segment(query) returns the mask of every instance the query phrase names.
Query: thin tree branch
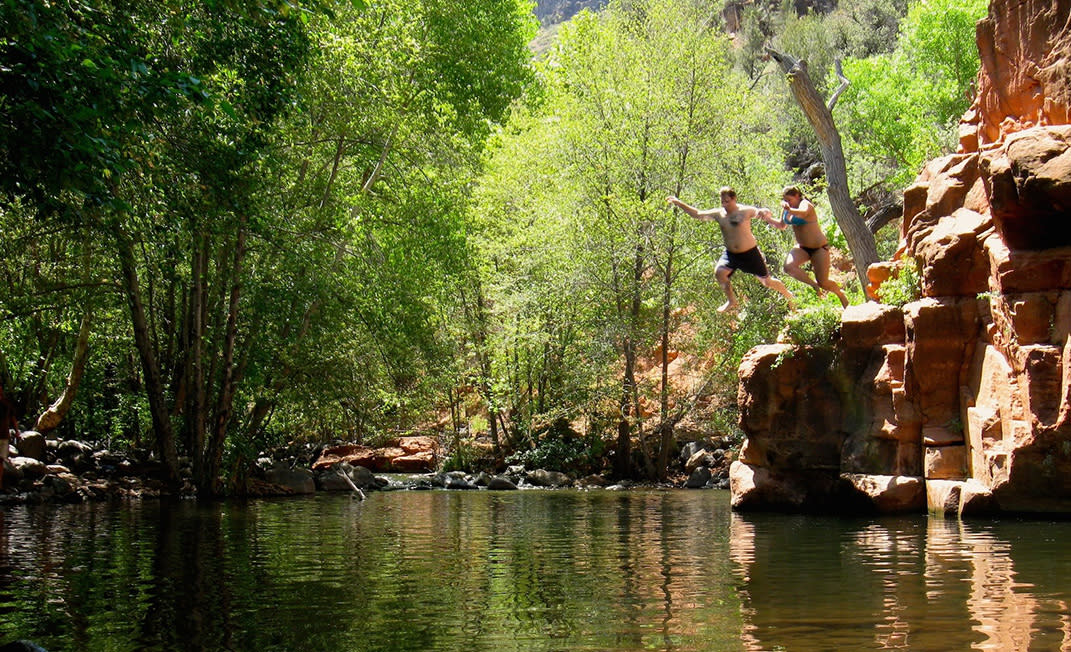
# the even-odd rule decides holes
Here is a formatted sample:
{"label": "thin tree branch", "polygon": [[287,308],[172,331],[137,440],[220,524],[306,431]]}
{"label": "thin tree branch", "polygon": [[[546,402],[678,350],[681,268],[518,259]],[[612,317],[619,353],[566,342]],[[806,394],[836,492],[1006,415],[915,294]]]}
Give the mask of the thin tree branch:
{"label": "thin tree branch", "polygon": [[787,53],[781,53],[773,49],[768,46],[764,46],[764,51],[780,65],[786,74],[791,74],[793,70],[799,66],[799,60]]}
{"label": "thin tree branch", "polygon": [[838,57],[835,61],[835,72],[841,83],[828,101],[827,107],[831,114],[841,94],[849,85],[849,80],[845,77],[843,73],[841,60]]}
{"label": "thin tree branch", "polygon": [[373,170],[366,180],[361,190],[362,194],[368,193],[379,177],[384,163],[391,148],[393,140],[398,130],[398,124],[395,124],[392,129],[385,142],[379,159]]}

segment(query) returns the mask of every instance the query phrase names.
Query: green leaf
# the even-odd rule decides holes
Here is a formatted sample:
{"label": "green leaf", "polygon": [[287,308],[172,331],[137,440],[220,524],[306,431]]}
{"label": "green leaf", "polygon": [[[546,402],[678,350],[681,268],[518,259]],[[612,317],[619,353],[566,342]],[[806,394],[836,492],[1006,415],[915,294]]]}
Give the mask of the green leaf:
{"label": "green leaf", "polygon": [[237,121],[238,116],[232,104],[225,100],[220,100],[219,105],[220,109],[229,117]]}

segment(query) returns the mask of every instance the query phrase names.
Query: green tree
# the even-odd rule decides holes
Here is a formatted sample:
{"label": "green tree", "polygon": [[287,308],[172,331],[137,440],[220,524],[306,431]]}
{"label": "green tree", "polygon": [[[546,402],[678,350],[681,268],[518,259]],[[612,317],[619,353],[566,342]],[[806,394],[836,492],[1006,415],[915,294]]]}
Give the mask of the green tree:
{"label": "green tree", "polygon": [[[85,401],[102,401],[102,389],[120,389],[122,399],[102,412],[133,409],[132,429],[142,427],[139,408],[151,417],[154,445],[172,484],[178,485],[178,454],[190,455],[199,493],[217,493],[225,452],[237,476],[269,432],[332,431],[349,422],[393,423],[410,396],[428,396],[445,352],[436,321],[450,276],[461,270],[461,214],[482,141],[530,77],[526,44],[534,24],[527,3],[489,0],[476,7],[447,3],[160,3],[55,5],[27,0],[3,5],[4,136],[3,225],[22,226],[23,246],[2,268],[16,282],[3,302],[5,368],[21,370],[27,386],[42,387],[41,353],[65,351],[77,362],[80,316],[92,313],[101,333],[133,341],[140,361],[131,365],[121,347],[102,346],[86,374],[94,382]],[[93,296],[83,310],[57,312],[39,290],[44,284],[58,298],[82,273],[89,280],[77,286]],[[57,338],[25,317],[37,315],[46,326],[51,315],[62,316],[61,348],[48,343]],[[11,356],[7,341],[28,344]],[[33,248],[46,245],[57,248],[39,256]]]}
{"label": "green tree", "polygon": [[[229,179],[230,171],[222,169],[256,150],[259,127],[217,130],[220,116],[232,115],[237,124],[236,110],[223,95],[231,86],[219,76],[212,85],[205,81],[224,68],[234,81],[247,81],[248,115],[260,120],[272,113],[270,103],[281,88],[271,77],[271,68],[288,65],[287,56],[300,55],[303,44],[299,17],[280,18],[275,6],[255,5],[238,9],[181,2],[127,5],[70,3],[62,6],[30,0],[4,4],[3,82],[5,88],[4,153],[6,214],[33,215],[71,225],[66,237],[113,242],[113,260],[119,261],[121,294],[127,299],[153,417],[156,446],[172,484],[178,483],[177,461],[169,416],[163,401],[159,361],[152,356],[152,341],[139,276],[135,246],[145,244],[141,234],[164,224],[151,225],[167,195],[159,189],[208,188],[211,183]],[[178,175],[160,184],[147,188],[145,182],[165,168]],[[221,173],[184,186],[182,178],[208,171]],[[193,166],[181,163],[183,152],[204,155]],[[104,270],[93,270],[91,276],[109,276]]]}
{"label": "green tree", "polygon": [[[462,216],[484,139],[532,77],[526,44],[535,28],[529,4],[512,0],[491,0],[475,5],[434,2],[376,2],[359,12],[340,12],[338,19],[317,26],[318,54],[302,84],[302,115],[279,135],[283,154],[278,171],[284,189],[279,202],[327,241],[330,285],[312,289],[294,304],[299,313],[316,314],[329,325],[321,334],[335,341],[328,347],[312,347],[312,351],[346,351],[351,357],[331,363],[343,365],[345,383],[332,386],[333,375],[310,374],[324,383],[314,383],[318,411],[326,399],[345,406],[347,420],[361,424],[356,436],[416,422],[434,409],[435,391],[450,372],[442,317],[466,262]],[[296,374],[306,373],[290,356],[257,390],[254,430],[261,428],[266,415],[276,413],[277,396]]]}
{"label": "green tree", "polygon": [[[478,210],[487,220],[484,256],[491,256],[502,288],[524,287],[522,314],[532,318],[507,329],[500,318],[494,321],[503,332],[517,333],[510,341],[526,343],[528,355],[540,360],[537,345],[557,341],[542,327],[574,323],[565,341],[577,345],[548,348],[572,357],[571,375],[561,378],[579,389],[562,391],[538,383],[538,392],[547,397],[585,397],[598,422],[613,421],[616,475],[633,476],[633,445],[638,446],[639,471],[650,478],[664,475],[673,440],[673,428],[689,401],[667,381],[668,353],[657,357],[654,374],[640,366],[660,349],[664,352],[684,346],[677,314],[689,289],[700,284],[710,291],[714,252],[703,226],[668,209],[664,199],[669,193],[693,194],[708,202],[721,184],[734,183],[744,196],[756,195],[774,176],[762,153],[777,140],[746,80],[731,73],[727,37],[711,28],[710,8],[703,3],[658,0],[639,3],[612,3],[602,14],[582,14],[562,28],[558,47],[546,58],[546,88],[530,114],[500,136],[501,160],[491,160]],[[555,408],[544,403],[544,423]],[[648,418],[646,406],[654,404],[656,418]],[[558,412],[573,416],[567,403]],[[516,308],[517,294],[507,302]],[[499,306],[497,289],[491,303]]]}
{"label": "green tree", "polygon": [[954,148],[957,122],[970,104],[973,80],[977,74],[979,61],[974,42],[975,23],[985,15],[988,3],[983,0],[961,2],[937,1],[913,3],[901,27],[897,48],[892,52],[865,58],[849,58],[844,61],[844,71],[852,83],[840,102],[845,133],[850,137],[849,155],[855,154],[855,174],[865,186],[879,181],[893,187],[903,187],[909,183],[927,160]]}

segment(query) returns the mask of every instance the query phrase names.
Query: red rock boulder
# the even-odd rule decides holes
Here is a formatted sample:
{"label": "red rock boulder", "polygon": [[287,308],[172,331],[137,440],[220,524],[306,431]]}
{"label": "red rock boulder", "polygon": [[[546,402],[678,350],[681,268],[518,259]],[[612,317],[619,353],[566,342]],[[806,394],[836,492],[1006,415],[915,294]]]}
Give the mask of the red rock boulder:
{"label": "red rock boulder", "polygon": [[1040,250],[1071,246],[1071,125],[1033,128],[1010,136],[998,150],[983,153],[981,160],[982,177],[985,183],[994,222],[1004,241],[1010,249]]}
{"label": "red rock boulder", "polygon": [[438,446],[434,438],[423,436],[401,437],[389,446],[375,448],[354,444],[348,444],[326,448],[312,467],[314,471],[330,468],[340,462],[346,462],[354,466],[361,466],[375,472],[409,472],[414,473],[435,471],[438,463]]}

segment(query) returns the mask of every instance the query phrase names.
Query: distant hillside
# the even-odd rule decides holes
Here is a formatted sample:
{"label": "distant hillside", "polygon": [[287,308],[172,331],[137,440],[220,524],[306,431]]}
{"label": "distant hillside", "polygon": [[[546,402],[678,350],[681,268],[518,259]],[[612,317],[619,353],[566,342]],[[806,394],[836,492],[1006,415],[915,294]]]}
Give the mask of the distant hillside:
{"label": "distant hillside", "polygon": [[[757,0],[725,0],[723,9],[717,12],[719,22],[728,33],[740,31],[745,9],[752,8],[763,14],[786,12],[793,12],[801,16],[811,13],[826,14],[834,10],[839,3],[835,0]],[[528,46],[538,58],[550,47],[557,35],[558,27],[584,9],[599,10],[606,6],[609,0],[537,0],[534,12],[540,23],[540,28],[536,37]],[[897,5],[905,0],[890,0]]]}
{"label": "distant hillside", "polygon": [[536,37],[529,43],[529,47],[535,56],[539,57],[548,50],[556,37],[560,24],[567,21],[584,9],[598,10],[605,6],[608,0],[538,0],[534,12],[540,23],[540,27]]}
{"label": "distant hillside", "polygon": [[566,21],[582,10],[587,9],[596,10],[606,5],[607,0],[537,0],[535,11],[535,15],[539,19],[541,26],[546,27]]}

